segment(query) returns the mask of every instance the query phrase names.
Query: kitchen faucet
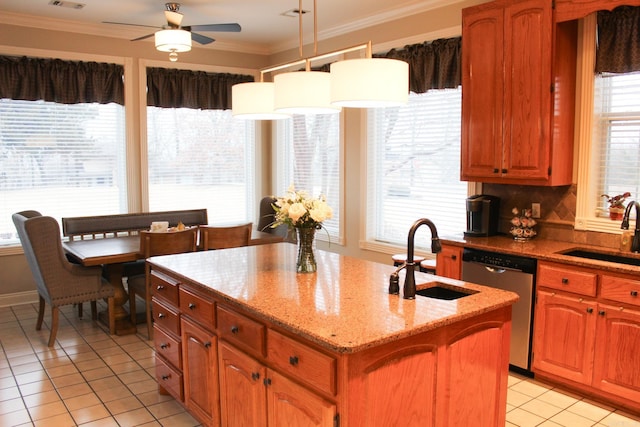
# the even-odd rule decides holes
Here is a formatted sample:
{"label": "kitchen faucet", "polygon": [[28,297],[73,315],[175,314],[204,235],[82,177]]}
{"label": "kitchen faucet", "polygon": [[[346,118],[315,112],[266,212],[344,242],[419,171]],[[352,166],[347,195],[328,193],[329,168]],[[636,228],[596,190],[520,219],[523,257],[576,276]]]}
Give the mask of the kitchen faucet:
{"label": "kitchen faucet", "polygon": [[635,206],[636,219],[635,226],[635,231],[631,247],[631,252],[640,252],[640,203],[637,201],[631,201],[627,206],[625,211],[621,225],[621,229],[625,230],[629,230],[629,219],[630,213],[632,206]]}
{"label": "kitchen faucet", "polygon": [[441,252],[441,246],[435,225],[429,219],[423,218],[416,221],[409,230],[407,249],[407,257],[405,263],[401,266],[391,275],[389,289],[390,294],[399,294],[399,279],[398,274],[401,269],[406,269],[405,281],[403,291],[403,299],[414,299],[416,294],[415,275],[414,275],[416,264],[414,261],[414,240],[417,229],[422,225],[427,225],[430,229],[432,236],[432,242],[431,249],[434,254]]}

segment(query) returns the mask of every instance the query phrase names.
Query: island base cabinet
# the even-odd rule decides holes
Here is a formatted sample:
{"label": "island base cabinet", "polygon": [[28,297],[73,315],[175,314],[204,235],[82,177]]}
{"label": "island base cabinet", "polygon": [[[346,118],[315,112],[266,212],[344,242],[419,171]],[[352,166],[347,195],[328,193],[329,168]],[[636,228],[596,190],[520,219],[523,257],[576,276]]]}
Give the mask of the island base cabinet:
{"label": "island base cabinet", "polygon": [[219,347],[219,359],[221,410],[221,426],[228,427],[290,426],[301,427],[333,427],[336,414],[336,406],[332,403],[270,369],[227,343],[221,343]]}
{"label": "island base cabinet", "polygon": [[184,397],[185,405],[190,412],[194,416],[206,426],[219,426],[219,395],[217,349],[217,339],[215,335],[191,322],[186,318],[181,318],[182,342]]}

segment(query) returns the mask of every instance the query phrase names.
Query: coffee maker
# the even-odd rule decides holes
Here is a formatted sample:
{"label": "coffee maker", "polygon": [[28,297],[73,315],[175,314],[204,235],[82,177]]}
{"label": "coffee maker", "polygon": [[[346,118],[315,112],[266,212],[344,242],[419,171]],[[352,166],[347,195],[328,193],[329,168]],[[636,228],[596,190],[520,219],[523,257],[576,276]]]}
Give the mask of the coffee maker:
{"label": "coffee maker", "polygon": [[499,210],[500,199],[495,196],[478,194],[471,196],[466,199],[467,229],[464,233],[465,237],[474,237],[491,236],[497,234],[498,230]]}

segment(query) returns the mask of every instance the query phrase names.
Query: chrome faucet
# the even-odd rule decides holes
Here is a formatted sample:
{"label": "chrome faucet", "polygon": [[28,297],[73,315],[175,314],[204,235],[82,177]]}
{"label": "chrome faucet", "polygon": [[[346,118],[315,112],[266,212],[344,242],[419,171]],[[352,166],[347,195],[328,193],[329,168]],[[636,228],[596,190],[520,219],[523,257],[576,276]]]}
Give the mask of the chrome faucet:
{"label": "chrome faucet", "polygon": [[629,221],[630,213],[632,206],[635,206],[636,219],[635,226],[635,231],[631,247],[631,252],[640,252],[640,203],[637,201],[631,201],[627,206],[625,211],[621,225],[621,229],[625,230],[629,230]]}
{"label": "chrome faucet", "polygon": [[409,230],[407,249],[407,257],[405,263],[396,270],[391,276],[390,280],[389,293],[395,294],[399,292],[398,279],[398,272],[403,269],[406,269],[405,281],[403,291],[403,299],[414,299],[416,294],[415,275],[414,273],[416,265],[414,261],[414,240],[417,229],[422,225],[427,225],[430,229],[432,236],[432,242],[431,249],[433,254],[441,252],[441,246],[436,227],[429,219],[424,218],[416,221]]}

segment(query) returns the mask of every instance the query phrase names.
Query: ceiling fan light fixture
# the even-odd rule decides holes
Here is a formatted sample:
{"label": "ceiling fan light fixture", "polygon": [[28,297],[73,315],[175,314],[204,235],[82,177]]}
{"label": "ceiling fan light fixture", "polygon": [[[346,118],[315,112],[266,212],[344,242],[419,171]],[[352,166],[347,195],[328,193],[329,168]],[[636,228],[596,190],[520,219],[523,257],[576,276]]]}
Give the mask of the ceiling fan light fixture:
{"label": "ceiling fan light fixture", "polygon": [[299,71],[295,72],[287,72],[279,74],[274,77],[275,90],[274,97],[274,103],[275,111],[280,113],[295,114],[331,114],[340,112],[342,108],[330,104],[330,92],[331,78],[329,73],[317,71]]}
{"label": "ceiling fan light fixture", "polygon": [[237,118],[241,119],[256,120],[274,120],[290,118],[289,114],[276,112],[274,109],[274,94],[275,86],[273,82],[249,82],[245,83],[236,84],[232,86],[232,115]]}
{"label": "ceiling fan light fixture", "polygon": [[409,73],[408,62],[385,58],[362,58],[337,61],[330,65],[331,83],[331,104],[335,106],[357,108],[372,108],[389,107],[405,105],[408,101],[409,83]]}
{"label": "ceiling fan light fixture", "polygon": [[167,52],[185,52],[190,51],[192,46],[191,33],[188,31],[180,29],[166,29],[155,32],[155,46],[158,51]]}

